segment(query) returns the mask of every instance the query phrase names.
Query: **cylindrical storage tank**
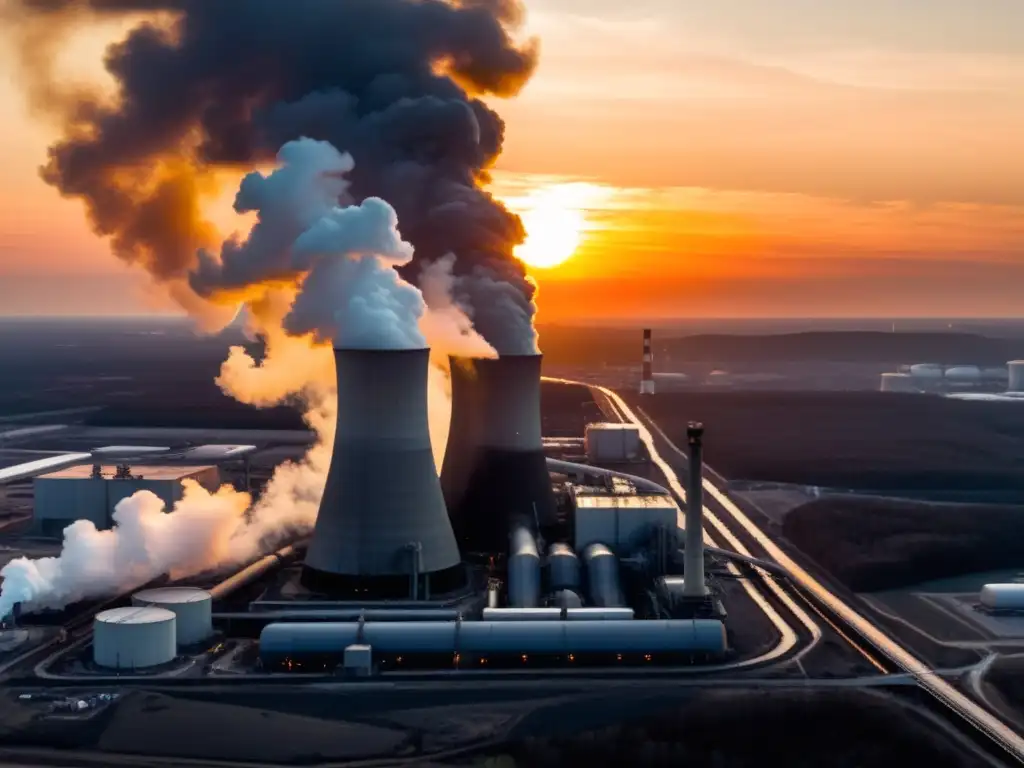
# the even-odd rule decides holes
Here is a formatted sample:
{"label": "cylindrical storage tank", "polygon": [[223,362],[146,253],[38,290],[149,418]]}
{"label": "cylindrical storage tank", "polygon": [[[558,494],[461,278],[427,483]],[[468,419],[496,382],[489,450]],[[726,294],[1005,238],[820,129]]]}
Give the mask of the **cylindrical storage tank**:
{"label": "cylindrical storage tank", "polygon": [[571,546],[560,542],[551,545],[548,551],[547,560],[549,586],[552,591],[563,590],[576,590],[580,584],[580,569],[579,560]]}
{"label": "cylindrical storage tank", "polygon": [[958,384],[975,384],[981,381],[981,370],[976,366],[955,366],[946,370],[945,374],[945,378],[947,382]]}
{"label": "cylindrical storage tank", "polygon": [[176,614],[164,608],[148,606],[137,606],[110,609],[96,615],[93,626],[93,659],[98,666],[116,669],[145,669],[173,661],[177,654],[176,637]]}
{"label": "cylindrical storage tank", "polygon": [[436,653],[446,655],[457,653],[540,653],[561,654],[585,652],[624,653],[685,652],[723,653],[727,648],[725,627],[721,621],[710,619],[691,620],[525,621],[433,622],[413,624],[393,623],[369,623],[361,625],[346,623],[275,623],[265,626],[260,636],[260,654],[263,659],[277,659],[305,654],[342,654],[347,646],[357,643],[370,645],[376,653]]}
{"label": "cylindrical storage tank", "polygon": [[625,605],[620,585],[618,560],[614,553],[605,545],[600,543],[596,543],[588,546],[584,551],[583,556],[586,567],[588,592],[592,605],[599,607],[620,607]]}
{"label": "cylindrical storage tank", "polygon": [[563,589],[550,594],[547,599],[548,605],[560,609],[575,609],[582,608],[583,604],[582,600],[576,592],[567,589]]}
{"label": "cylindrical storage tank", "polygon": [[910,365],[909,372],[913,378],[923,380],[933,381],[941,380],[944,375],[943,368],[940,364],[925,363]]}
{"label": "cylindrical storage tank", "polygon": [[562,619],[562,608],[484,608],[482,614],[482,620],[487,621],[557,621]]}
{"label": "cylindrical storage tank", "polygon": [[212,600],[209,593],[199,588],[183,587],[169,587],[141,591],[133,595],[132,600],[134,606],[153,606],[166,609],[174,613],[176,617],[176,641],[179,646],[192,646],[207,640],[212,634]]}
{"label": "cylindrical storage tank", "polygon": [[1024,361],[1020,360],[1007,362],[1009,378],[1008,390],[1012,392],[1024,392]]}
{"label": "cylindrical storage tank", "polygon": [[980,601],[983,606],[992,610],[1024,610],[1024,583],[1005,583],[1003,584],[988,584],[983,586],[980,595]]}
{"label": "cylindrical storage tank", "polygon": [[880,391],[885,392],[910,393],[919,392],[911,375],[902,373],[882,373],[881,379]]}
{"label": "cylindrical storage tank", "polygon": [[540,558],[535,538],[528,528],[520,526],[512,530],[510,538],[510,551],[508,563],[508,597],[510,606],[518,608],[532,608],[538,605],[540,598]]}

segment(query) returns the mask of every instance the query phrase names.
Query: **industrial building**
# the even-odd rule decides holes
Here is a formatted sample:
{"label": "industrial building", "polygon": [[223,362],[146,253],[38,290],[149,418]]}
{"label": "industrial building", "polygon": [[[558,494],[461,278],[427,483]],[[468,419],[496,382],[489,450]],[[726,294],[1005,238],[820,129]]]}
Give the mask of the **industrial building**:
{"label": "industrial building", "polygon": [[34,526],[42,535],[59,536],[65,527],[76,520],[90,520],[101,530],[111,527],[115,508],[119,502],[142,490],[150,491],[161,499],[169,510],[182,498],[184,490],[183,481],[191,479],[212,492],[220,485],[219,470],[214,466],[179,466],[157,465],[141,466],[89,464],[78,464],[34,477]]}
{"label": "industrial building", "polygon": [[617,463],[637,461],[643,456],[638,426],[627,423],[590,423],[585,427],[585,448],[587,460],[596,463]]}

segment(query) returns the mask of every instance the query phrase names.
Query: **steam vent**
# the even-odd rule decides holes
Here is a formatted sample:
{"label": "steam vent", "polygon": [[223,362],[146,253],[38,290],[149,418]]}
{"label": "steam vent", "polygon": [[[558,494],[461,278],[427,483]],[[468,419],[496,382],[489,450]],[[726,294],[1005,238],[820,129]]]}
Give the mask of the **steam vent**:
{"label": "steam vent", "polygon": [[302,576],[304,586],[318,593],[388,597],[422,596],[449,591],[464,583],[464,571],[436,471],[429,435],[427,401],[428,349],[392,351],[335,349],[338,389],[337,423],[332,460]]}
{"label": "steam vent", "polygon": [[556,505],[541,441],[540,395],[541,355],[517,355],[493,359],[451,358],[452,384],[452,412],[450,432],[441,475],[441,480],[453,525],[463,552],[503,552],[507,549],[510,526],[517,519],[536,520],[543,526],[555,523]]}

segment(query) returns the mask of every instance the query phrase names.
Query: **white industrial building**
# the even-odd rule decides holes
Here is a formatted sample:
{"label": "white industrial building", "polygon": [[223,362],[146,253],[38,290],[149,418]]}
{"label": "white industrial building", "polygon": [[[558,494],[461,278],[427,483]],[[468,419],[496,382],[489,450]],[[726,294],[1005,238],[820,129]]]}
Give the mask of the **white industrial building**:
{"label": "white industrial building", "polygon": [[641,457],[641,444],[638,427],[634,424],[618,423],[591,423],[585,427],[585,447],[588,460],[595,463],[610,462],[624,462],[635,461]]}
{"label": "white industrial building", "polygon": [[632,548],[646,540],[659,526],[676,535],[679,527],[680,510],[670,496],[653,494],[636,494],[624,495],[596,492],[587,489],[575,488],[573,494],[576,510],[574,548],[577,552],[583,552],[590,544],[601,543],[613,548],[620,555],[628,553]]}
{"label": "white industrial building", "polygon": [[209,639],[213,632],[212,625],[212,599],[210,593],[202,589],[190,587],[167,587],[144,590],[133,594],[132,601],[134,606],[152,606],[170,611],[176,615],[176,641],[179,646],[192,646]]}
{"label": "white industrial building", "polygon": [[920,391],[912,375],[905,373],[886,372],[881,374],[881,378],[880,391],[885,392],[910,393],[916,393]]}
{"label": "white industrial building", "polygon": [[98,666],[115,669],[145,669],[173,661],[177,654],[175,613],[162,608],[145,606],[116,608],[101,612],[95,617],[93,627],[93,660]]}
{"label": "white industrial building", "polygon": [[214,466],[138,466],[78,465],[65,468],[34,478],[34,521],[36,529],[44,535],[58,535],[68,525],[76,520],[90,520],[100,529],[110,528],[115,505],[139,491],[147,490],[161,498],[169,510],[183,495],[182,480],[194,480],[208,490],[216,490],[220,483],[219,470]]}

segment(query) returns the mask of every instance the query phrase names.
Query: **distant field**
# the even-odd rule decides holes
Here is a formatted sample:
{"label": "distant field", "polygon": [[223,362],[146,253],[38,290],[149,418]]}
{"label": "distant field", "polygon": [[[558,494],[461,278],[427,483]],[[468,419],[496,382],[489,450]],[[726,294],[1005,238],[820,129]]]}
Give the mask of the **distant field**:
{"label": "distant field", "polygon": [[623,394],[652,417],[678,445],[682,445],[687,421],[700,420],[706,425],[706,461],[727,478],[770,481],[875,491],[977,493],[1016,499],[1024,495],[1024,405],[960,401],[928,396],[885,394],[870,392],[705,392],[661,394],[641,399],[630,391]]}
{"label": "distant field", "polygon": [[838,496],[814,501],[790,511],[783,522],[783,533],[796,547],[847,586],[856,591],[875,591],[915,585],[927,581],[983,571],[1024,566],[1024,537],[1019,536],[1024,523],[1024,507],[997,505],[939,504],[892,499]]}

